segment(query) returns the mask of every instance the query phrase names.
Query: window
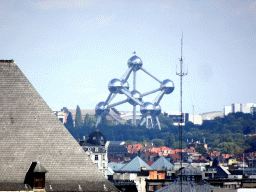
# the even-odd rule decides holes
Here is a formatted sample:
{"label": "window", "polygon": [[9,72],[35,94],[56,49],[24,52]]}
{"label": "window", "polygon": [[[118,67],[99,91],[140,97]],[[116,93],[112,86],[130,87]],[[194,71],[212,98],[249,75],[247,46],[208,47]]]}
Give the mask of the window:
{"label": "window", "polygon": [[105,160],[105,155],[104,156],[103,154],[102,159]]}
{"label": "window", "polygon": [[98,152],[98,148],[96,146],[95,151],[96,152]]}
{"label": "window", "polygon": [[95,155],[95,160],[98,160],[98,155]]}
{"label": "window", "polygon": [[44,189],[45,187],[45,181],[44,174],[40,173],[36,173],[38,174],[35,174],[34,179],[33,188],[38,189]]}
{"label": "window", "polygon": [[107,168],[105,166],[105,163],[103,163],[103,168]]}

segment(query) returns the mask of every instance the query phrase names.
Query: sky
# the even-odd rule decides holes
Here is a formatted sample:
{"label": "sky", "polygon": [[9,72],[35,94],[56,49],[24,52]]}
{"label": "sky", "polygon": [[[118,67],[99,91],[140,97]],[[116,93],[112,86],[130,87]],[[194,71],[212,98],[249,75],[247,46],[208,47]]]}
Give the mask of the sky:
{"label": "sky", "polygon": [[[162,111],[180,111],[180,77],[175,74],[179,69],[179,59],[181,55],[181,39],[183,31],[183,64],[188,73],[183,79],[183,112],[193,113],[198,114],[213,111],[222,111],[224,106],[234,103],[256,103],[256,91],[255,87],[256,73],[256,4],[255,0],[178,0],[108,0],[1,0],[0,5],[0,59],[6,60],[13,59],[52,110],[60,110],[63,106],[74,110],[78,104],[81,109],[94,109],[98,102],[105,101],[109,94],[108,84],[111,79],[120,78],[128,69],[127,62],[135,50],[137,56],[141,58],[145,69],[160,80],[169,79],[173,81],[175,86],[173,93],[164,96],[160,103]],[[137,74],[137,90],[142,93],[159,88],[160,84],[140,70]],[[119,110],[131,111],[133,107],[127,103],[116,107]],[[152,102],[160,92],[144,97],[143,101]],[[118,95],[111,104],[127,98],[123,95]],[[132,75],[128,81],[132,90]]]}

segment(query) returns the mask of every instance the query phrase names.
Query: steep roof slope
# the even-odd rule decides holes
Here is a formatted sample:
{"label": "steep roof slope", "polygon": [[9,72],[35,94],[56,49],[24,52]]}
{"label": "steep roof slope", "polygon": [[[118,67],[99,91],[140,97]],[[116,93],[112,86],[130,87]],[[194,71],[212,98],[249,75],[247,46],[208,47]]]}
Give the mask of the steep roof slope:
{"label": "steep roof slope", "polygon": [[147,171],[148,170],[152,170],[152,168],[139,157],[137,156],[127,164],[120,169],[119,172],[140,172],[142,167],[145,167]]}
{"label": "steep roof slope", "polygon": [[48,192],[50,190],[57,191],[76,191],[80,190],[87,191],[118,191],[110,182],[105,179],[96,166],[59,120],[21,71],[13,61],[8,61],[0,60],[0,190],[27,190],[24,187],[24,181],[26,174],[32,163],[38,161],[44,166],[47,171],[45,180],[46,182],[45,188]]}
{"label": "steep roof slope", "polygon": [[167,159],[162,156],[156,160],[151,166],[152,169],[156,170],[160,170],[165,168],[167,169],[171,169],[173,168],[173,164],[172,164],[168,161],[167,160]]}

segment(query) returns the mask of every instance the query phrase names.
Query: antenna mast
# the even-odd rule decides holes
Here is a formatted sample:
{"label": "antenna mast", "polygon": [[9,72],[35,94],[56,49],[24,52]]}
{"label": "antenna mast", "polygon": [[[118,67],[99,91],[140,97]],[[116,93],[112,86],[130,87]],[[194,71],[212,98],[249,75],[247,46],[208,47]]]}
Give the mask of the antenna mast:
{"label": "antenna mast", "polygon": [[[185,76],[189,73],[185,73],[183,70],[183,61],[182,57],[183,53],[182,54],[183,42],[183,33],[182,31],[181,46],[181,51],[180,66],[180,70],[179,74],[176,70],[176,75],[180,76],[180,114],[179,131],[179,141],[180,155],[181,159],[180,163],[181,169],[182,167],[183,158],[182,151],[182,126],[183,118],[185,123],[185,118],[183,114],[182,107],[182,80],[183,76]],[[181,171],[181,192],[182,192],[182,170]]]}

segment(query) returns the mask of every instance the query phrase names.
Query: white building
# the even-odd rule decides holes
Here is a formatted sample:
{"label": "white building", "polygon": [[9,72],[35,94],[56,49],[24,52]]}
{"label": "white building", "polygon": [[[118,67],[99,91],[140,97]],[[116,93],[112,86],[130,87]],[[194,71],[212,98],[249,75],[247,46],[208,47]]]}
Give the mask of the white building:
{"label": "white building", "polygon": [[189,122],[190,120],[193,124],[202,125],[202,116],[200,115],[190,115],[189,113]]}
{"label": "white building", "polygon": [[242,112],[245,113],[251,113],[252,115],[253,111],[253,110],[256,106],[256,104],[254,103],[238,104],[240,103],[234,103],[229,106],[225,106],[224,109],[224,114],[227,115],[230,113]]}
{"label": "white building", "polygon": [[108,166],[108,160],[107,151],[109,143],[108,141],[107,143],[105,136],[97,129],[96,129],[88,136],[87,140],[81,140],[79,143],[87,154],[89,155],[91,159],[98,167],[105,177],[106,178],[107,178]]}

